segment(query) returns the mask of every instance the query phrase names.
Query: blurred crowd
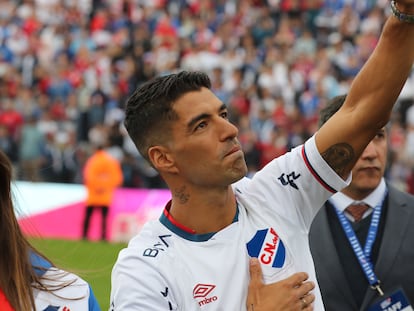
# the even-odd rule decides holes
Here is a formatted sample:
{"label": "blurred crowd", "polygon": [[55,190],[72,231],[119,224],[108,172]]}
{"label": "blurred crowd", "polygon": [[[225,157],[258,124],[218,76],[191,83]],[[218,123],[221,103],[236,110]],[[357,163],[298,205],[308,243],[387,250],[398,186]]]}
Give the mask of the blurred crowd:
{"label": "blurred crowd", "polygon": [[[0,0],[0,148],[8,154],[16,169],[16,178],[22,180],[73,183],[81,183],[83,165],[96,146],[103,146],[121,161],[124,177],[124,187],[163,188],[164,184],[155,171],[147,165],[128,137],[122,124],[125,101],[135,88],[152,77],[185,69],[207,71],[212,80],[213,90],[231,111],[232,120],[240,128],[240,138],[249,168],[249,174],[253,174],[270,160],[302,142],[316,131],[318,112],[328,98],[346,93],[354,77],[374,48],[386,16],[390,15],[389,0],[100,0]],[[414,154],[414,80],[410,76],[401,94],[390,124],[390,162],[387,178],[399,187],[414,193],[412,173]]]}

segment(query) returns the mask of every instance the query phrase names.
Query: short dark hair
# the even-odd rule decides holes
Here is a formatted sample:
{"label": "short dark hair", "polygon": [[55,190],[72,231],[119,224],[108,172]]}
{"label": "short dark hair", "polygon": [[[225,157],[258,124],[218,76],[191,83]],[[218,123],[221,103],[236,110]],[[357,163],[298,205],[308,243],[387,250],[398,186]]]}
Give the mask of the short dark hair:
{"label": "short dark hair", "polygon": [[344,103],[346,99],[346,93],[345,95],[341,95],[331,98],[333,99],[328,100],[325,106],[320,110],[319,115],[319,119],[318,126],[319,128],[325,123],[341,108]]}
{"label": "short dark hair", "polygon": [[173,104],[181,97],[189,92],[202,90],[200,88],[211,88],[211,82],[209,76],[205,73],[196,71],[192,72],[188,71],[181,71],[181,72],[157,77],[145,83],[134,91],[127,101],[126,106],[126,114],[124,123],[129,135],[136,146],[141,155],[149,162],[148,154],[148,150],[152,145],[165,143],[168,140],[171,126],[171,121],[177,120],[178,116],[173,109]]}

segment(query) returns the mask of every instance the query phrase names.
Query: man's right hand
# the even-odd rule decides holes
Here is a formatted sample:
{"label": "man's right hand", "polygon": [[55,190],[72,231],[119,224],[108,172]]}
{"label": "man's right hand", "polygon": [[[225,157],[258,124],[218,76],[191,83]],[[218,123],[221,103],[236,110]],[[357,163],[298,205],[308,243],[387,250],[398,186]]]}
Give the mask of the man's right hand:
{"label": "man's right hand", "polygon": [[311,311],[313,310],[313,302],[316,297],[310,292],[314,289],[315,285],[312,281],[308,281],[308,275],[303,272],[296,273],[288,278],[278,282],[269,284],[264,284],[263,282],[261,266],[257,258],[251,258],[249,267],[250,271],[250,282],[248,290],[248,295],[246,305],[248,311],[296,311],[300,310]]}

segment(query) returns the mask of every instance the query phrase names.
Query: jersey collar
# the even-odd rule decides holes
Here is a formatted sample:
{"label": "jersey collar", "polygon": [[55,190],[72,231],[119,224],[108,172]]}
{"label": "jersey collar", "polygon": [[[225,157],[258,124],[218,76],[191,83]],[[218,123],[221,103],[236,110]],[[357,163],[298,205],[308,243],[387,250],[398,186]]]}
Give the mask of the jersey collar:
{"label": "jersey collar", "polygon": [[[166,206],[162,214],[158,220],[171,231],[184,239],[196,242],[203,242],[208,240],[212,238],[217,232],[213,232],[202,234],[198,234],[193,230],[181,224],[175,220],[169,212],[171,205],[171,201],[169,201]],[[236,212],[232,222],[233,223],[238,221],[239,210],[237,205]]]}

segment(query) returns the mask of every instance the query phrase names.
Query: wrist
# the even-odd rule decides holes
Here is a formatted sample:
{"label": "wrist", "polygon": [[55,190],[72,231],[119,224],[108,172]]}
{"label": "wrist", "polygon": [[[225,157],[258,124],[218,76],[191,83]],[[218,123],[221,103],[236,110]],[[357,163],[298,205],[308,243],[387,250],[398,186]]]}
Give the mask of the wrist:
{"label": "wrist", "polygon": [[399,21],[407,23],[414,24],[414,5],[402,4],[394,0],[392,0],[391,3],[391,11],[394,17],[398,19]]}

